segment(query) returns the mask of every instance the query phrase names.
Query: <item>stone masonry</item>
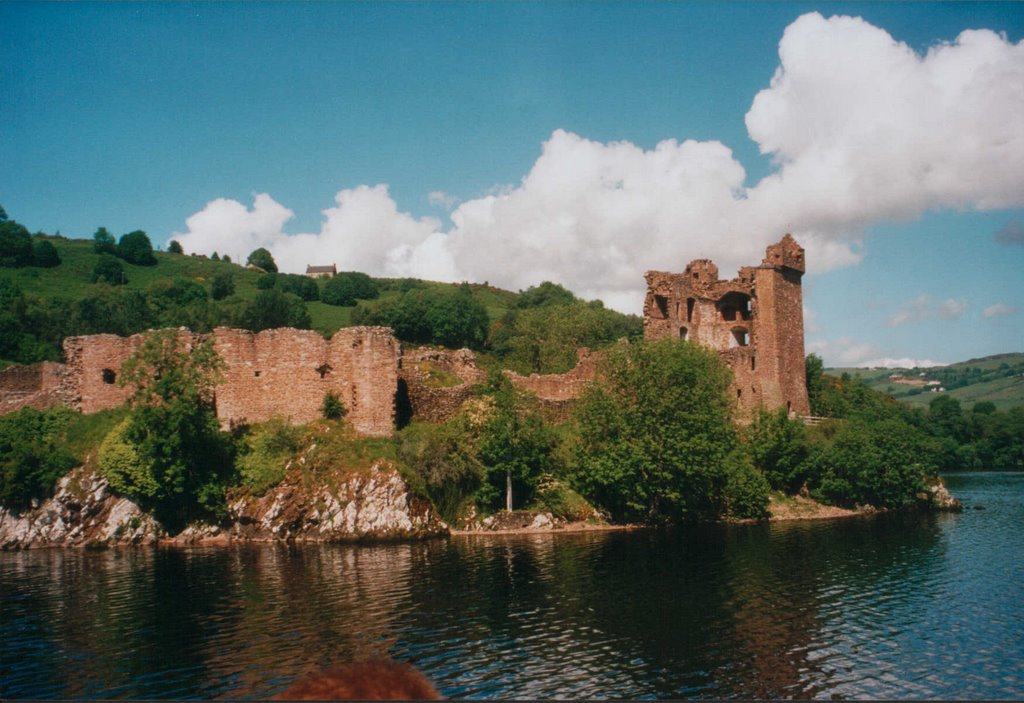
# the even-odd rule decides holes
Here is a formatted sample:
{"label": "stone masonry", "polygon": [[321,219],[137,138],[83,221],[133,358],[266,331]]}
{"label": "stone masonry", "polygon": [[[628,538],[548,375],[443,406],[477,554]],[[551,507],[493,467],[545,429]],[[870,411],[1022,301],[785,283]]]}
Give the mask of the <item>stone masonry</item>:
{"label": "stone masonry", "polygon": [[63,364],[46,361],[36,364],[11,367],[0,372],[0,416],[29,406],[40,411],[61,404],[59,389],[64,376],[65,368]]}
{"label": "stone masonry", "polygon": [[[325,393],[335,391],[348,410],[346,419],[359,433],[376,436],[389,434],[394,429],[394,390],[397,386],[398,344],[388,327],[355,327],[341,329],[328,341],[314,331],[280,328],[254,333],[245,330],[218,328],[212,333],[215,348],[226,364],[222,380],[215,389],[217,415],[225,426],[265,421],[273,417],[283,417],[300,424],[319,418]],[[123,405],[132,390],[118,385],[116,377],[123,362],[143,344],[145,336],[141,334],[126,338],[110,335],[95,335],[65,339],[67,368],[60,394],[66,404],[87,413]],[[188,344],[198,344],[205,336],[181,330]]]}
{"label": "stone masonry", "polygon": [[801,279],[805,269],[804,251],[788,233],[777,243],[768,247],[762,265],[742,267],[736,279],[719,280],[717,266],[708,259],[692,260],[682,273],[648,271],[645,275],[648,286],[644,307],[644,334],[646,339],[656,339],[668,336],[691,340],[716,350],[731,368],[734,376],[733,390],[740,410],[747,413],[760,406],[770,409],[786,407],[789,412],[804,415],[809,413],[805,374]]}

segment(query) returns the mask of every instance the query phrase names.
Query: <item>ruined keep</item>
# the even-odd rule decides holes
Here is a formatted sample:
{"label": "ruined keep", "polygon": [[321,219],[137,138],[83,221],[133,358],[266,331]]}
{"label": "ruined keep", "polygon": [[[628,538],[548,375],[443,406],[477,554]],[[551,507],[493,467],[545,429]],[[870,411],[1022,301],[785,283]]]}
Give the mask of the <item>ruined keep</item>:
{"label": "ruined keep", "polygon": [[785,407],[791,413],[807,415],[809,410],[805,373],[801,278],[805,271],[804,249],[787,233],[778,243],[768,246],[761,265],[740,268],[737,278],[719,281],[717,266],[709,259],[692,260],[681,274],[648,270],[645,275],[648,287],[644,305],[644,335],[646,339],[672,337],[690,340],[716,350],[733,371],[733,387],[740,410],[748,413],[760,406],[770,409]]}

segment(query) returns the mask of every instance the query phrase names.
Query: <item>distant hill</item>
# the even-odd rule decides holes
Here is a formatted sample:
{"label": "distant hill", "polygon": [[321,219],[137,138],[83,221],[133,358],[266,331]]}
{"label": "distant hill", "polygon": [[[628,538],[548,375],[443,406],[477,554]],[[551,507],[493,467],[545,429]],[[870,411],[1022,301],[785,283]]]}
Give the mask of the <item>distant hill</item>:
{"label": "distant hill", "polygon": [[1024,353],[1005,353],[965,361],[941,367],[902,369],[876,368],[828,368],[825,372],[839,377],[844,373],[860,378],[871,388],[912,404],[927,406],[940,392],[957,399],[966,410],[978,402],[991,401],[1000,410],[1024,405]]}

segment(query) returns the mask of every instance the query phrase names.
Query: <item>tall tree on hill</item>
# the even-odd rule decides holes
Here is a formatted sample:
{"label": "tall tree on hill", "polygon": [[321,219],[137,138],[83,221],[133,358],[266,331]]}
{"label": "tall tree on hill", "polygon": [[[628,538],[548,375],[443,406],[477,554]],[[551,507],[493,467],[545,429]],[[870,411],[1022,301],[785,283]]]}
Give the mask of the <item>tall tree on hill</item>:
{"label": "tall tree on hill", "polygon": [[115,237],[104,227],[99,227],[93,236],[93,249],[95,254],[104,254],[117,255],[117,247]]}
{"label": "tall tree on hill", "polygon": [[156,265],[157,261],[153,253],[151,241],[144,231],[136,230],[122,236],[118,243],[117,250],[118,256],[128,263],[144,266]]}
{"label": "tall tree on hill", "polygon": [[247,260],[247,264],[257,267],[269,273],[276,273],[278,268],[271,254],[266,248],[260,247],[249,254]]}

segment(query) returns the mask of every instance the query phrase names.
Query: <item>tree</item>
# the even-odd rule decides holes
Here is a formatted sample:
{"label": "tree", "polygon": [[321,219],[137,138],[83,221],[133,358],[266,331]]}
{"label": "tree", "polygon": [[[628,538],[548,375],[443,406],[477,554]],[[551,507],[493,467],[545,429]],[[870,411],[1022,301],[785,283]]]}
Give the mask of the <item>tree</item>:
{"label": "tree", "polygon": [[230,436],[220,431],[213,404],[213,390],[224,365],[209,339],[191,348],[176,330],[160,330],[149,335],[141,348],[122,365],[118,383],[134,388],[130,399],[132,414],[126,424],[105,440],[99,456],[100,467],[116,490],[138,501],[142,507],[151,511],[171,533],[181,530],[190,520],[202,517],[216,517],[224,512],[224,485],[233,465]]}
{"label": "tree", "polygon": [[0,222],[4,222],[8,220],[8,216],[6,212],[3,208],[4,207],[0,206]]}
{"label": "tree", "polygon": [[153,253],[151,241],[144,231],[136,230],[122,236],[118,242],[117,251],[118,256],[128,263],[143,266],[156,265],[157,261]]}
{"label": "tree", "polygon": [[541,307],[553,305],[567,305],[577,301],[572,292],[560,285],[545,280],[538,286],[532,286],[525,291],[521,291],[515,305],[519,308]]}
{"label": "tree", "polygon": [[52,493],[55,482],[78,463],[59,440],[74,413],[66,408],[59,408],[43,412],[30,408],[22,408],[16,412],[0,417],[0,502],[3,506],[17,510],[28,508],[33,499],[42,499]]}
{"label": "tree", "polygon": [[791,494],[796,492],[802,487],[808,476],[807,460],[810,452],[805,425],[801,421],[789,418],[785,408],[780,408],[773,413],[761,408],[746,431],[751,457],[755,466],[764,474],[772,488],[783,490]]}
{"label": "tree", "polygon": [[360,305],[353,310],[352,320],[353,324],[383,325],[391,327],[398,338],[406,342],[442,344],[452,348],[467,347],[477,349],[482,347],[487,338],[489,319],[486,308],[472,296],[468,285],[454,289],[411,289],[396,299],[388,299],[366,306]]}
{"label": "tree", "polygon": [[219,254],[215,251],[214,251],[211,256],[211,261],[219,261],[221,260]]}
{"label": "tree", "polygon": [[306,301],[314,301],[319,299],[319,289],[315,280],[307,276],[294,274],[279,275],[276,282],[278,287],[284,292],[293,294],[301,298]]}
{"label": "tree", "polygon": [[233,274],[229,272],[219,272],[214,276],[211,286],[211,292],[213,299],[219,301],[235,293],[235,286]]}
{"label": "tree", "polygon": [[611,349],[597,381],[582,395],[575,414],[581,433],[572,479],[579,492],[620,519],[651,521],[716,517],[729,507],[726,492],[730,470],[745,470],[735,455],[739,447],[732,419],[733,405],[728,394],[732,374],[714,352],[681,340],[664,339],[652,342],[641,342]]}
{"label": "tree", "polygon": [[484,469],[484,480],[476,496],[481,505],[493,510],[502,507],[510,511],[528,504],[534,495],[540,476],[553,468],[553,451],[558,441],[553,430],[544,422],[535,403],[513,386],[503,374],[494,374],[489,381],[490,388],[489,405],[478,436],[478,458]]}
{"label": "tree", "polygon": [[104,227],[99,227],[93,236],[93,249],[96,254],[104,254],[117,255],[116,241],[113,235]]}
{"label": "tree", "polygon": [[31,265],[33,261],[33,250],[31,236],[28,230],[22,225],[14,221],[7,220],[0,223],[0,266],[11,268],[27,266]]}
{"label": "tree", "polygon": [[260,247],[249,254],[247,260],[247,264],[257,267],[269,273],[276,273],[278,268],[270,252],[265,248]]}
{"label": "tree", "polygon": [[267,329],[282,327],[293,327],[307,330],[312,322],[304,302],[296,296],[284,293],[276,289],[260,291],[253,300],[249,302],[243,312],[241,322],[243,327],[255,332]]}
{"label": "tree", "polygon": [[354,306],[359,299],[374,299],[379,297],[379,289],[372,279],[365,273],[355,272],[339,272],[324,283],[321,299],[324,303],[336,306]]}
{"label": "tree", "polygon": [[38,239],[34,245],[33,250],[34,265],[39,267],[48,268],[52,268],[60,265],[61,261],[59,254],[55,246],[49,241],[45,239]]}
{"label": "tree", "polygon": [[127,283],[127,278],[124,273],[123,267],[120,261],[112,255],[104,253],[99,256],[93,269],[91,279],[92,283],[105,283],[115,286]]}
{"label": "tree", "polygon": [[171,240],[168,244],[168,252],[174,254],[182,255],[184,252],[182,246],[179,242],[175,240]]}

